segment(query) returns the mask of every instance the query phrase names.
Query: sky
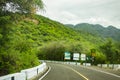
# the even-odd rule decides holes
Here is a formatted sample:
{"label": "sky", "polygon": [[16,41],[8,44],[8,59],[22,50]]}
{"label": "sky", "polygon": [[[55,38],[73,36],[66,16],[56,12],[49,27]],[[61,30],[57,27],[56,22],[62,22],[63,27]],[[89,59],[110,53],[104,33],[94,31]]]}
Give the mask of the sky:
{"label": "sky", "polygon": [[80,23],[85,23],[96,24],[100,24],[106,27],[110,25],[112,25],[120,29],[120,0],[43,0],[43,1],[45,5],[45,12],[39,11],[36,13],[44,16],[45,16],[53,20],[58,21],[64,24],[75,24],[73,25]]}

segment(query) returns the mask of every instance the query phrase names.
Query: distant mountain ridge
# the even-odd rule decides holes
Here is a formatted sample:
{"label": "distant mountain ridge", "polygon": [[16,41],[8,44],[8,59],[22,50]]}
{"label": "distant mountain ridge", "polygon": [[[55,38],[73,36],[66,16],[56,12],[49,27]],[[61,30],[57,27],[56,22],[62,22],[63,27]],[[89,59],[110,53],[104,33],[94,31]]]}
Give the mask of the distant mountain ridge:
{"label": "distant mountain ridge", "polygon": [[68,26],[74,29],[79,31],[88,33],[99,36],[105,38],[110,38],[117,41],[120,41],[120,29],[118,29],[113,26],[111,26],[105,27],[99,24],[95,24],[83,23],[79,23],[81,24],[74,25],[70,24],[66,24],[66,26]]}

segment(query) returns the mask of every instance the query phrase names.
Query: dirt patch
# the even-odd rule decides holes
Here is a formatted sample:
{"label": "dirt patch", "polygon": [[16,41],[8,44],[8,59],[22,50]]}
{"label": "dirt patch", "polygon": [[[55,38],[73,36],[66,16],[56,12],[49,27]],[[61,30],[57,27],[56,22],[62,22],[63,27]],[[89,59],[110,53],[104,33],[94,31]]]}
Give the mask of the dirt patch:
{"label": "dirt patch", "polygon": [[27,18],[23,19],[26,21],[30,21],[36,24],[39,24],[39,21],[35,19]]}

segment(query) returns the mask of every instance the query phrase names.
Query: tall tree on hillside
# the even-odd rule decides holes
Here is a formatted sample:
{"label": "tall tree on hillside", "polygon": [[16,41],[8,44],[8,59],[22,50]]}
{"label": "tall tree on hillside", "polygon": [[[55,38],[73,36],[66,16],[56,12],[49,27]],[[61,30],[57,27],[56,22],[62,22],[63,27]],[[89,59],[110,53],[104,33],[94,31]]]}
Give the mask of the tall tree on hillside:
{"label": "tall tree on hillside", "polygon": [[114,61],[113,62],[114,58],[114,45],[111,39],[108,39],[108,40],[104,45],[100,46],[100,48],[105,55],[106,55],[107,59],[108,62],[113,63]]}
{"label": "tall tree on hillside", "polygon": [[36,13],[34,12],[38,9],[44,9],[44,5],[42,1],[43,0],[0,0],[0,12],[14,11],[12,12],[17,11],[23,13]]}

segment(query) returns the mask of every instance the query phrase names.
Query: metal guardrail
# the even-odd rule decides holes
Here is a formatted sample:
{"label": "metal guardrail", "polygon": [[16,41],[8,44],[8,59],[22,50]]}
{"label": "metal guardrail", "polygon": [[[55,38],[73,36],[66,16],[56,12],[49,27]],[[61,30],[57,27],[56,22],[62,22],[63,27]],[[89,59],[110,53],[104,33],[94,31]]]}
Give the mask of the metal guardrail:
{"label": "metal guardrail", "polygon": [[103,68],[107,68],[116,69],[116,70],[120,69],[120,64],[99,64],[96,66]]}
{"label": "metal guardrail", "polygon": [[38,74],[43,72],[47,67],[46,63],[42,63],[41,65],[31,68],[23,70],[22,69],[20,73],[16,73],[3,76],[0,77],[0,80],[28,80],[38,75]]}
{"label": "metal guardrail", "polygon": [[[82,64],[80,62],[76,62],[66,61],[57,61],[45,60],[41,60],[42,62],[46,62],[50,63],[49,62],[54,63],[67,64],[76,65],[80,65]],[[85,66],[91,66],[91,63],[84,63],[81,65]]]}

